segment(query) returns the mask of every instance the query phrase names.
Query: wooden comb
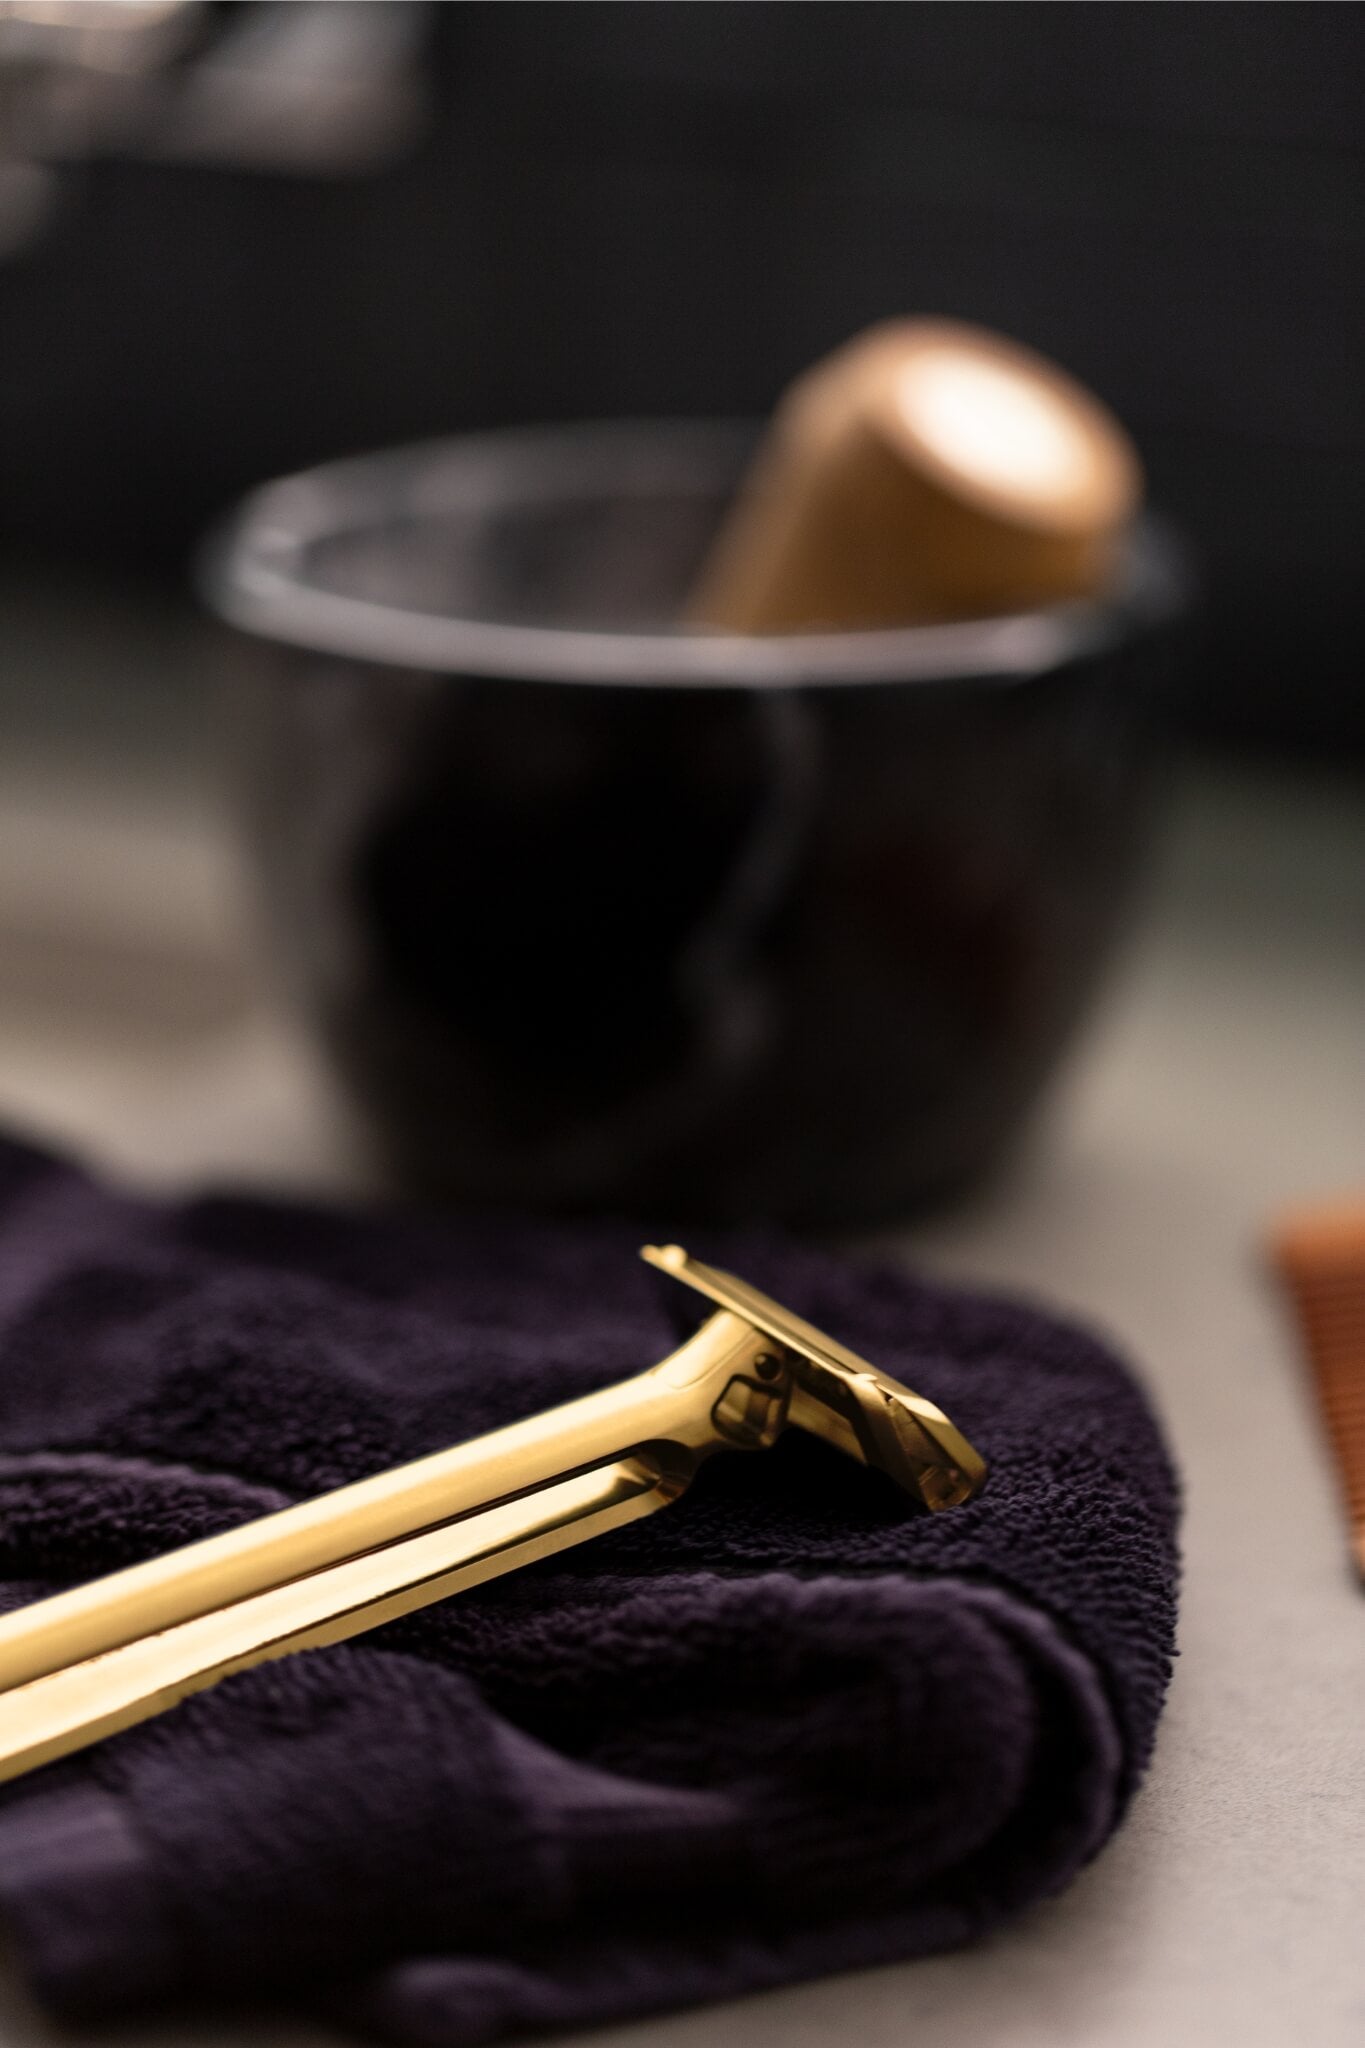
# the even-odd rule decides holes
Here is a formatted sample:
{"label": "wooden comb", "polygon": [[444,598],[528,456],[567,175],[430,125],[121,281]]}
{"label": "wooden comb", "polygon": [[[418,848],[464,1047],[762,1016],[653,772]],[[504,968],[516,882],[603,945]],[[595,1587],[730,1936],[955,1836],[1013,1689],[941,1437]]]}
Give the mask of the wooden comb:
{"label": "wooden comb", "polygon": [[1365,1196],[1291,1214],[1282,1220],[1271,1238],[1271,1254],[1295,1307],[1344,1493],[1353,1559],[1358,1573],[1365,1582]]}

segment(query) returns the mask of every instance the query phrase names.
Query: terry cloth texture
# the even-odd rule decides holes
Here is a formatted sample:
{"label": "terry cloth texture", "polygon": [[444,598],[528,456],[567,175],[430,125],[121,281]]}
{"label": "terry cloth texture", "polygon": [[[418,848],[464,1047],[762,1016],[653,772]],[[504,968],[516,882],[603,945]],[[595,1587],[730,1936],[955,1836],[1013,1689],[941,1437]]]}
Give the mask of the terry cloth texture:
{"label": "terry cloth texture", "polygon": [[[643,2013],[966,1943],[1065,1884],[1107,1840],[1149,1758],[1171,1656],[1177,1571],[1175,1482],[1155,1423],[1134,1382],[1095,1338],[1039,1312],[752,1236],[696,1244],[945,1407],[990,1460],[989,1483],[972,1506],[922,1517],[881,1477],[793,1431],[768,1454],[713,1459],[686,1498],[662,1514],[348,1644],[262,1668],[0,1793],[0,1913],[42,1998],[73,2019],[183,2000],[282,2000],[402,2043],[466,2044]],[[478,1433],[640,1369],[673,1348],[688,1298],[637,1263],[630,1230],[325,1213],[229,1199],[164,1206],[115,1194],[44,1154],[0,1146],[0,1602],[10,1606]]]}

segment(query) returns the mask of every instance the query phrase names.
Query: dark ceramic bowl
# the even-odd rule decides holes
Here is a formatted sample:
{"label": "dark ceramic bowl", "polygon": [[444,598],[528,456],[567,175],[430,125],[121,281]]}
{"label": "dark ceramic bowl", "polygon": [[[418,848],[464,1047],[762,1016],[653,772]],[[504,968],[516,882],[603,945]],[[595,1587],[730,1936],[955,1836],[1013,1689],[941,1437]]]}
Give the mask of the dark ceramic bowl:
{"label": "dark ceramic bowl", "polygon": [[669,625],[748,449],[748,435],[713,426],[630,424],[480,435],[336,464],[261,489],[210,554],[205,582],[213,608],[256,643],[239,709],[250,730],[253,833],[279,956],[408,1182],[466,1202],[828,1223],[879,1219],[961,1187],[1001,1156],[1075,1029],[1114,933],[1143,832],[1154,693],[1183,601],[1169,542],[1144,527],[1104,601],[929,628],[758,639],[686,632]]}

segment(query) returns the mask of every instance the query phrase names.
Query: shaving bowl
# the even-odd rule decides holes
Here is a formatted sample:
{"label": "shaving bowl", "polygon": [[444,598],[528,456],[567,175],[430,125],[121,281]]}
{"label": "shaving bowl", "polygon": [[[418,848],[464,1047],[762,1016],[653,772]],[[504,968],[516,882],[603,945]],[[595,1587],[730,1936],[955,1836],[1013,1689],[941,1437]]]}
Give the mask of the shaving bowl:
{"label": "shaving bowl", "polygon": [[1187,599],[1179,547],[1155,522],[1138,524],[1113,585],[1096,599],[990,618],[900,629],[753,637],[685,630],[674,621],[753,443],[750,429],[699,423],[616,423],[465,436],[330,464],[256,491],[205,553],[203,590],[239,645],[230,703],[243,745],[245,813],[273,954],[405,1184],[466,1203],[829,1226],[877,1221],[960,1190],[1009,1153],[1096,991],[1145,838],[1162,700]]}

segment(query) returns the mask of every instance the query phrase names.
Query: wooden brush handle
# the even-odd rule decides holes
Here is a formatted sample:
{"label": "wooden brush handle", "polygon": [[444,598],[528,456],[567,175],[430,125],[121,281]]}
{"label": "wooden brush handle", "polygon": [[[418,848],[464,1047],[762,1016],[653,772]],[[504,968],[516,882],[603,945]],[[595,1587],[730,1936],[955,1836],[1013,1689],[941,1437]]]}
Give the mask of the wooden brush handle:
{"label": "wooden brush handle", "polygon": [[897,625],[1008,611],[1092,593],[1107,581],[1142,492],[1141,469],[1128,437],[1102,404],[1063,372],[1025,348],[973,327],[926,318],[873,327],[801,378],[788,392],[696,583],[685,614],[692,624],[748,633]]}

